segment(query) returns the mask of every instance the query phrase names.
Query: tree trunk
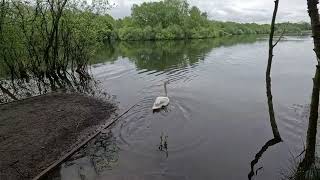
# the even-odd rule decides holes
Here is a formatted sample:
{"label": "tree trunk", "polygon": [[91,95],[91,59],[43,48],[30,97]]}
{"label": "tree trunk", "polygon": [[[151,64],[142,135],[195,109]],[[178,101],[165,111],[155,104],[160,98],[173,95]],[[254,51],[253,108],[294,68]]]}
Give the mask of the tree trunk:
{"label": "tree trunk", "polygon": [[[275,28],[275,22],[277,14],[279,2],[279,0],[276,0],[275,3],[273,15],[271,25],[269,40],[269,52],[267,68],[266,73],[266,91],[267,95],[269,112],[270,122],[271,124],[274,137],[274,138],[282,140],[281,139],[280,134],[278,130],[275,118],[272,98],[271,87],[271,71],[273,56],[273,48],[276,46],[273,44],[273,40]],[[278,42],[280,40],[279,38]]]}
{"label": "tree trunk", "polygon": [[315,75],[313,79],[313,88],[310,109],[309,123],[308,128],[307,135],[305,156],[303,160],[300,164],[299,167],[304,171],[310,168],[310,166],[314,163],[315,157],[316,138],[317,130],[318,113],[319,103],[320,78],[320,66],[319,68],[320,62],[319,64],[320,56],[320,25],[319,14],[317,6],[319,2],[319,0],[307,0],[308,10],[309,15],[311,20],[312,31],[312,35],[314,42],[314,50],[316,54],[318,63],[316,67],[316,71]]}

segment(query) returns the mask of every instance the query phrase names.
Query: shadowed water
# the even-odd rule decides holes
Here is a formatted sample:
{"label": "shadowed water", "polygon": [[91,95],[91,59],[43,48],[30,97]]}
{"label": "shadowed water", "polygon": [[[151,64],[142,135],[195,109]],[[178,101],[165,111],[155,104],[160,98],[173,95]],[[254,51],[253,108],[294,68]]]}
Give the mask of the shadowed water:
{"label": "shadowed water", "polygon": [[[263,180],[280,179],[283,173],[291,166],[292,157],[301,153],[306,132],[308,112],[308,106],[310,99],[313,72],[316,61],[313,51],[312,40],[308,37],[287,37],[276,47],[272,73],[272,85],[273,99],[277,123],[283,142],[274,141],[268,115],[267,99],[265,91],[265,72],[267,60],[267,41],[264,37],[244,36],[217,39],[184,41],[135,42],[121,42],[106,46],[97,56],[90,69],[96,80],[100,81],[102,88],[116,97],[120,107],[123,111],[135,103],[137,106],[124,116],[113,128],[110,137],[103,141],[89,144],[83,151],[92,153],[84,153],[64,164],[58,173],[58,179],[77,179],[81,178],[94,179],[175,179],[181,180],[214,179],[258,179]],[[170,81],[167,87],[170,104],[166,109],[156,113],[152,112],[151,107],[156,97],[164,95],[163,82]],[[159,151],[160,136],[166,137],[167,150]],[[104,161],[95,162],[97,157],[105,157]],[[82,172],[86,169],[94,174]]]}

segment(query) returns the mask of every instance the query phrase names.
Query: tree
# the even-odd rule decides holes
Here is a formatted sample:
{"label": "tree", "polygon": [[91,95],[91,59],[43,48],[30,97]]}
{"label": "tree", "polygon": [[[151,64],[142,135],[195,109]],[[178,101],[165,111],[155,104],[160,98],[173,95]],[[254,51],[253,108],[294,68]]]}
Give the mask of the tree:
{"label": "tree", "polygon": [[271,89],[271,75],[270,77],[272,64],[273,56],[273,50],[274,48],[281,39],[282,34],[275,44],[274,45],[273,41],[275,30],[275,23],[278,10],[279,2],[279,0],[275,0],[274,12],[273,13],[270,30],[269,41],[269,48],[268,61],[266,73],[266,90],[268,102],[269,113],[270,121],[272,127],[274,137],[281,140],[281,139],[277,126],[274,113],[273,103]]}
{"label": "tree", "polygon": [[298,173],[298,177],[301,177],[300,173],[302,174],[311,167],[315,160],[316,137],[317,133],[318,114],[319,102],[320,80],[320,25],[319,12],[317,6],[319,4],[319,0],[307,0],[308,10],[311,22],[312,31],[312,35],[314,42],[314,50],[316,55],[317,61],[316,71],[313,80],[313,87],[310,107],[309,124],[308,123],[307,139],[304,160],[299,164]]}
{"label": "tree", "polygon": [[[105,0],[96,0],[90,5],[83,5],[80,1],[66,0],[52,0],[48,1],[38,0],[32,2],[19,0],[15,1],[0,0],[0,5],[0,71],[0,91],[8,97],[12,99],[18,99],[15,97],[23,97],[22,93],[30,91],[35,92],[34,84],[29,81],[36,81],[38,89],[36,94],[43,93],[61,88],[69,87],[73,86],[69,78],[76,79],[75,72],[84,79],[88,78],[87,65],[97,46],[102,43],[104,36],[110,37],[113,26],[109,16],[98,15],[94,12],[102,12],[102,10],[93,6],[97,3],[100,4]],[[80,84],[80,82],[76,82],[73,84]],[[24,91],[19,91],[19,89],[24,89]]]}

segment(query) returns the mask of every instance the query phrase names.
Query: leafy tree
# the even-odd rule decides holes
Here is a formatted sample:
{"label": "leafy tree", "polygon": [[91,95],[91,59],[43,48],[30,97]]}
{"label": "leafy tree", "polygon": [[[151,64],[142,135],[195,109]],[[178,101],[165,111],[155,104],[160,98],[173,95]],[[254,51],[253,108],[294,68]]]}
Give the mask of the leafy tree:
{"label": "leafy tree", "polygon": [[[253,34],[268,34],[270,30],[270,25],[266,24],[244,23],[246,24],[231,22],[221,22],[208,19],[208,15],[206,12],[202,12],[198,7],[194,6],[190,7],[186,1],[182,0],[165,0],[157,2],[145,2],[140,5],[133,5],[132,10],[132,16],[117,21],[118,33],[119,39],[124,40],[145,40],[186,39],[209,38],[232,35]],[[290,33],[302,33],[302,32],[310,29],[310,25],[307,23],[281,23],[276,26],[276,33],[281,33],[285,28],[285,32]]]}

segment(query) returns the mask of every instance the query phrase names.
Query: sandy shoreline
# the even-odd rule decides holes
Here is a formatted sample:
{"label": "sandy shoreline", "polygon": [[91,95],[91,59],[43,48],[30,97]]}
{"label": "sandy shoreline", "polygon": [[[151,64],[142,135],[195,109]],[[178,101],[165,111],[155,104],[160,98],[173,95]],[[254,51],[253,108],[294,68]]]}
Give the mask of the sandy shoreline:
{"label": "sandy shoreline", "polygon": [[116,108],[114,104],[91,97],[86,96],[79,94],[53,93],[44,96],[40,96],[6,104],[0,105],[0,179],[30,179],[34,177],[43,170],[64,154],[70,150],[83,139],[94,132],[100,125],[106,123],[113,113],[115,113]]}

